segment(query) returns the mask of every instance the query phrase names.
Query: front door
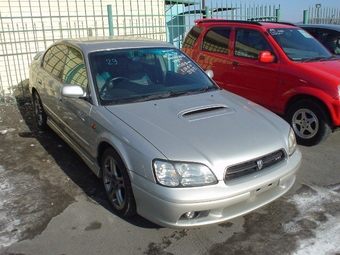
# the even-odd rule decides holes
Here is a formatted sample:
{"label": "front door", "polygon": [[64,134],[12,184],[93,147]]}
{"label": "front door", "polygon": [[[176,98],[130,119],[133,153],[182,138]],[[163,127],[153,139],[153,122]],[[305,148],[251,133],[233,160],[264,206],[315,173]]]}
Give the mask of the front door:
{"label": "front door", "polygon": [[239,28],[235,28],[233,51],[230,57],[228,76],[225,83],[225,87],[227,90],[251,100],[269,109],[273,109],[275,96],[277,88],[278,76],[279,68],[280,66],[277,59],[271,63],[263,63],[258,60],[259,54],[262,51],[269,51],[273,54],[275,53],[269,43],[261,32],[255,30]]}

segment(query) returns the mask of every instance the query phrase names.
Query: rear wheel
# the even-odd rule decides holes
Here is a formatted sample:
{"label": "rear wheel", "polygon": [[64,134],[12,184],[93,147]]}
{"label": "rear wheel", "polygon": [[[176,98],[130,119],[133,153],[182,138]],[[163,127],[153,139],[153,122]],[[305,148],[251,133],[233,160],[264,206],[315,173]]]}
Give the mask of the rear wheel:
{"label": "rear wheel", "polygon": [[132,216],[136,214],[136,207],[130,180],[125,166],[123,162],[119,156],[112,148],[107,148],[103,154],[101,167],[103,178],[104,186],[110,202],[113,206],[114,211],[120,216],[125,217]]}
{"label": "rear wheel", "polygon": [[40,129],[45,130],[47,129],[47,116],[44,110],[44,108],[39,95],[37,91],[33,92],[33,102],[34,116],[37,124]]}
{"label": "rear wheel", "polygon": [[298,102],[291,106],[287,114],[287,120],[292,127],[296,135],[297,140],[299,144],[309,146],[315,145],[325,140],[330,134],[332,130],[328,115],[325,109],[318,103],[314,101],[310,100],[303,100]]}

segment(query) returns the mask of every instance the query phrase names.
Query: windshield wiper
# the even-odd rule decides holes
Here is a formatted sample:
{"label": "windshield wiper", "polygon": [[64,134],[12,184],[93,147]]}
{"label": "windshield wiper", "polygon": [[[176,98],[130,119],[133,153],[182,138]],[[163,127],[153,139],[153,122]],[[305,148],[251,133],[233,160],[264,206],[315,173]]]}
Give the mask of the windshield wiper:
{"label": "windshield wiper", "polygon": [[167,98],[171,96],[172,94],[172,92],[168,92],[168,91],[166,92],[157,94],[153,94],[146,96],[140,97],[142,98],[138,98],[135,100],[130,101],[132,102],[141,102],[153,100]]}
{"label": "windshield wiper", "polygon": [[302,61],[303,62],[317,62],[331,60],[336,60],[337,58],[333,56],[328,56],[330,57],[316,57],[312,58]]}
{"label": "windshield wiper", "polygon": [[207,92],[205,91],[220,89],[218,87],[214,85],[209,85],[211,86],[204,87],[196,91],[197,92],[201,93],[202,92]]}
{"label": "windshield wiper", "polygon": [[140,98],[135,99],[130,101],[134,103],[137,102],[143,102],[153,100],[162,99],[172,97],[176,97],[185,95],[189,95],[201,93],[214,89],[214,90],[218,89],[218,87],[214,85],[210,86],[204,87],[194,91],[167,91],[163,93],[155,94],[148,95]]}

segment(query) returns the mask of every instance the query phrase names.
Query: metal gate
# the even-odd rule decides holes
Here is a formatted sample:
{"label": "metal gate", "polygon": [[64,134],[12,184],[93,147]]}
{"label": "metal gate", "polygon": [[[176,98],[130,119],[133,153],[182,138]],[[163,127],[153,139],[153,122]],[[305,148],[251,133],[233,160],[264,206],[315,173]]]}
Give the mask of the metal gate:
{"label": "metal gate", "polygon": [[259,4],[230,4],[226,1],[212,1],[209,6],[204,6],[199,2],[180,0],[123,0],[31,0],[9,0],[0,2],[0,104],[10,103],[28,96],[28,67],[35,54],[43,50],[54,41],[61,38],[69,38],[108,35],[129,35],[149,37],[169,42],[180,48],[183,38],[196,19],[208,17],[244,20],[279,20],[279,11],[274,6]]}

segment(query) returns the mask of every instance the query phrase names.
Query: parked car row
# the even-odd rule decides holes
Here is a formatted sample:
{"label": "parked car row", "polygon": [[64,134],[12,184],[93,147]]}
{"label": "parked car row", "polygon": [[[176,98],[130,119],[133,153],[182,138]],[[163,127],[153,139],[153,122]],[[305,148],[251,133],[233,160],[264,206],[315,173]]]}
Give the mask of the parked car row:
{"label": "parked car row", "polygon": [[340,126],[340,61],[309,33],[301,28],[291,24],[281,23],[237,21],[218,19],[202,19],[197,21],[184,40],[182,50],[205,70],[212,70],[214,74],[214,81],[222,88],[246,98],[261,105],[285,118],[294,130],[299,143],[308,146],[315,145],[325,140],[334,129]]}

